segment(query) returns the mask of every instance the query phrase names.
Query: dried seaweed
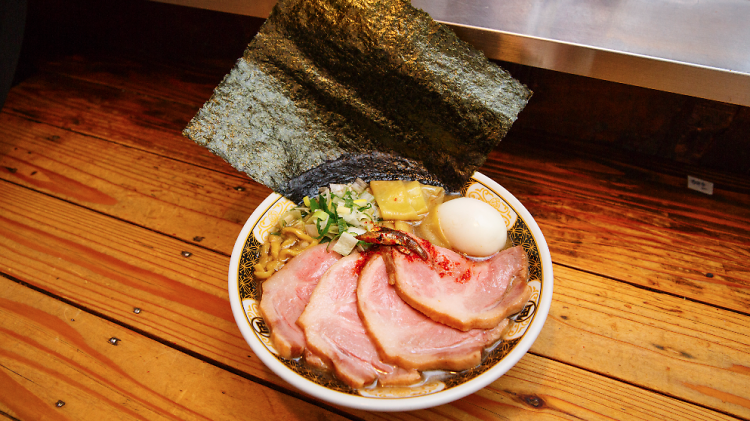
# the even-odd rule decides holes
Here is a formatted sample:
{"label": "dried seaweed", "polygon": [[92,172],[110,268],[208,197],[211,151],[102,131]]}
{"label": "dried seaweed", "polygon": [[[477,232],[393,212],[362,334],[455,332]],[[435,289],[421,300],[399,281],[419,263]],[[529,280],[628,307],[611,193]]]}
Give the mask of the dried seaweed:
{"label": "dried seaweed", "polygon": [[487,155],[503,138],[532,93],[507,73],[424,12],[401,0],[281,0],[236,64],[184,131],[185,135],[219,155],[252,178],[295,201],[335,175],[340,178],[343,167],[349,179],[358,176],[368,180],[392,163],[391,175],[442,184],[450,189],[458,189],[484,161]]}

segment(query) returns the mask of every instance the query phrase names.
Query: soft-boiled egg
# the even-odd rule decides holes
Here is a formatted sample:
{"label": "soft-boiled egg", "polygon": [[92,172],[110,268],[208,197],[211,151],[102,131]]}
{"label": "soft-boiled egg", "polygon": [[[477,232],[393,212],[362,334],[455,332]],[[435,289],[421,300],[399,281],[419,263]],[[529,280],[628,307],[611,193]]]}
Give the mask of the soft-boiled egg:
{"label": "soft-boiled egg", "polygon": [[505,246],[507,239],[507,228],[501,214],[497,210],[487,203],[477,199],[465,197],[461,197],[441,204],[437,208],[437,218],[443,235],[453,249],[473,257],[484,257],[489,256],[499,251]]}

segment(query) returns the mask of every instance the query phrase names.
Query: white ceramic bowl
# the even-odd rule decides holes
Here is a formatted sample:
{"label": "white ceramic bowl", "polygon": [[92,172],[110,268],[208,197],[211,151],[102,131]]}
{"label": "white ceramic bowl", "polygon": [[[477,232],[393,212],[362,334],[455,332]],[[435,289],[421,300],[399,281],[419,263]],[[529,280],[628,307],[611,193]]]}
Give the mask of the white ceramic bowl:
{"label": "white ceramic bowl", "polygon": [[384,388],[373,390],[354,390],[336,380],[308,369],[302,362],[279,357],[269,339],[269,332],[259,312],[260,286],[254,279],[252,272],[262,240],[267,237],[280,215],[295,204],[275,193],[266,198],[251,215],[237,239],[231,258],[228,290],[233,313],[242,334],[254,352],[272,371],[297,388],[324,401],[343,406],[372,411],[401,411],[427,408],[447,403],[471,394],[495,381],[517,363],[532,345],[542,328],[550,308],[553,286],[553,272],[549,250],[541,231],[529,213],[515,197],[502,187],[481,173],[475,173],[462,190],[463,195],[485,201],[500,211],[510,228],[509,237],[514,243],[522,245],[530,260],[530,284],[533,289],[532,297],[524,310],[519,314],[501,343],[492,350],[480,366],[459,373],[442,382],[432,383],[425,387],[395,388]]}

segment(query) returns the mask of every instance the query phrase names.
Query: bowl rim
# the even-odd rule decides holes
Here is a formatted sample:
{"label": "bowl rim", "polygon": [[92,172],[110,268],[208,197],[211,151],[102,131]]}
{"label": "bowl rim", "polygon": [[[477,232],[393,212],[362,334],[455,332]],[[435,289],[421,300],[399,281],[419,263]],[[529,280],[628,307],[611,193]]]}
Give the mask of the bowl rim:
{"label": "bowl rim", "polygon": [[526,208],[508,191],[498,183],[481,173],[474,172],[472,179],[486,186],[500,196],[526,224],[533,237],[538,249],[542,269],[541,276],[542,290],[534,317],[522,337],[512,350],[493,366],[486,371],[464,383],[435,393],[411,397],[399,397],[395,398],[358,396],[337,391],[318,384],[298,374],[279,361],[258,338],[248,322],[239,293],[238,282],[239,264],[245,244],[257,222],[273,203],[283,197],[273,192],[261,202],[246,221],[235,243],[231,256],[228,275],[228,288],[230,305],[237,325],[242,335],[255,354],[271,371],[296,388],[319,399],[335,404],[356,409],[381,412],[423,409],[448,403],[469,395],[485,387],[502,376],[516,364],[528,351],[539,335],[549,313],[553,292],[553,271],[551,257],[547,243],[538,225]]}

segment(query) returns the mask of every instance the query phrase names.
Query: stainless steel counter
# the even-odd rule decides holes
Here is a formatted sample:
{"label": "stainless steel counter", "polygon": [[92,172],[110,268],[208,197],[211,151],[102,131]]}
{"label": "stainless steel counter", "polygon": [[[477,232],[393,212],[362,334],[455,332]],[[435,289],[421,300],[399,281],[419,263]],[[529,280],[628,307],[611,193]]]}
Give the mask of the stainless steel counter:
{"label": "stainless steel counter", "polygon": [[[746,106],[750,106],[750,0],[431,0],[413,0],[411,4],[428,12],[434,19],[447,24],[462,38],[483,51],[490,58],[622,83]],[[276,0],[155,0],[164,2],[259,17],[267,17]]]}

